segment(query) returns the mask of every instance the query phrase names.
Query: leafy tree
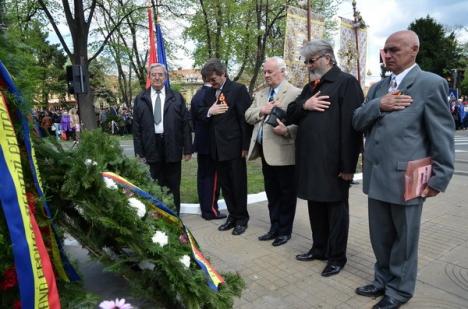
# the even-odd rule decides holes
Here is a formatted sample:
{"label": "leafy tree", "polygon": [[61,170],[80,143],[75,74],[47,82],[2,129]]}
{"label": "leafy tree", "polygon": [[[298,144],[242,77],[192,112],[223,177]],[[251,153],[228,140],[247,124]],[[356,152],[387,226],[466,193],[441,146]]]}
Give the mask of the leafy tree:
{"label": "leafy tree", "polygon": [[[467,74],[468,68],[468,42],[467,42],[463,44],[462,49],[462,55],[459,68],[462,69],[464,74],[459,76],[462,80],[459,80],[459,86],[462,94],[466,96],[468,96],[468,72]],[[460,77],[464,76],[463,77],[463,78]]]}
{"label": "leafy tree", "polygon": [[[100,40],[98,39],[94,41],[90,31],[94,25],[95,15],[102,14],[104,17],[102,2],[95,0],[63,0],[59,3],[54,0],[38,0],[37,4],[53,28],[65,51],[72,63],[83,66],[83,78],[85,86],[89,85],[89,65],[103,50],[115,30],[120,27],[125,18],[130,15],[136,10],[142,9],[143,7],[124,6],[119,10],[115,16],[117,22],[111,30]],[[91,90],[89,92],[77,94],[80,109],[80,116],[84,124],[84,128],[93,129],[97,127],[96,117],[93,104],[94,98],[94,94]],[[66,40],[59,26],[63,21],[60,17],[64,14],[72,42],[71,46]],[[126,1],[126,3],[130,2],[131,0]],[[89,46],[93,47],[89,50]]]}
{"label": "leafy tree", "polygon": [[[194,57],[196,65],[202,65],[208,58],[215,57],[220,59],[227,65],[230,70],[236,69],[237,73],[232,79],[236,80],[241,79],[249,81],[249,90],[252,91],[256,85],[261,65],[267,55],[282,55],[284,42],[286,9],[288,5],[300,6],[303,1],[289,0],[284,1],[274,0],[265,1],[261,0],[228,0],[224,1],[214,0],[190,0],[195,12],[201,12],[191,16],[190,20],[191,24],[184,33],[185,37],[193,40],[196,45]],[[314,0],[312,6],[313,11],[321,14],[329,21],[336,11],[339,0]],[[334,24],[329,22],[326,26],[331,29]]]}
{"label": "leafy tree", "polygon": [[428,15],[427,17],[418,19],[411,23],[408,29],[412,30],[418,34],[420,41],[420,50],[416,60],[422,69],[435,73],[442,76],[448,76],[451,69],[457,68],[460,64],[461,54],[461,50],[456,39],[454,31],[447,33],[442,25],[436,22],[433,18]]}
{"label": "leafy tree", "polygon": [[58,45],[47,42],[47,33],[43,31],[45,25],[39,20],[31,20],[32,10],[27,6],[16,5],[12,7],[8,6],[9,10],[5,12],[3,19],[6,27],[0,36],[0,58],[8,69],[14,78],[16,83],[28,102],[46,106],[51,94],[60,94],[65,92],[66,84],[64,69],[66,58]]}

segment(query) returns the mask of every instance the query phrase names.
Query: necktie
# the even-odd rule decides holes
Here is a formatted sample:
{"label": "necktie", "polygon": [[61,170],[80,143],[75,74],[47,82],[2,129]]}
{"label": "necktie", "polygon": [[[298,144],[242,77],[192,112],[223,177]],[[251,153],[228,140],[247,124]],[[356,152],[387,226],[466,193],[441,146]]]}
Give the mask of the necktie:
{"label": "necktie", "polygon": [[215,95],[216,97],[217,100],[221,92],[221,89],[216,89]]}
{"label": "necktie", "polygon": [[154,107],[154,121],[157,126],[161,121],[161,104],[160,91],[156,91],[157,94]]}
{"label": "necktie", "polygon": [[394,75],[392,75],[390,83],[390,88],[389,86],[388,92],[392,92],[396,90],[397,90],[398,86],[396,80],[396,76]]}
{"label": "necktie", "polygon": [[[263,140],[263,124],[269,116],[268,114],[268,116],[264,118],[259,129],[258,134],[256,139],[257,143],[262,144]],[[270,92],[268,102],[270,103],[274,100],[275,92],[274,88],[272,88]]]}
{"label": "necktie", "polygon": [[269,99],[268,101],[270,102],[274,100],[275,90],[272,88],[270,92]]}

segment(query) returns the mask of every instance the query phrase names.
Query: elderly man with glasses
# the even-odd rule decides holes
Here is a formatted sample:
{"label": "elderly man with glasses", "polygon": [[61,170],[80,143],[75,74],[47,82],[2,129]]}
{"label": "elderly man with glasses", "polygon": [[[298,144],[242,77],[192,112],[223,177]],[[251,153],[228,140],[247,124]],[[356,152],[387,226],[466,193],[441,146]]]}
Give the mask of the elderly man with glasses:
{"label": "elderly man with glasses", "polygon": [[296,259],[301,261],[326,260],[327,264],[321,274],[326,277],[338,274],[347,262],[346,252],[349,224],[348,194],[360,151],[362,139],[361,134],[352,128],[353,111],[364,101],[363,93],[358,82],[352,75],[342,72],[336,64],[334,52],[330,44],[322,40],[314,40],[309,42],[302,48],[301,52],[313,82],[306,84],[298,98],[288,106],[287,113],[288,124],[297,124],[296,149],[296,170],[299,198],[307,200],[313,243],[312,248],[306,253],[297,255]]}

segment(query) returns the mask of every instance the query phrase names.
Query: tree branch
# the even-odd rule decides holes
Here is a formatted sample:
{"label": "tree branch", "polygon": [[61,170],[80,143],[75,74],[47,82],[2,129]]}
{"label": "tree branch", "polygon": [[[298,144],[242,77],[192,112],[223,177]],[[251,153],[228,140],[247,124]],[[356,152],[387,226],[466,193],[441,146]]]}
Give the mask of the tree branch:
{"label": "tree branch", "polygon": [[[94,55],[89,58],[89,62],[90,62],[96,58],[103,50],[110,38],[114,32],[122,23],[125,19],[136,11],[147,7],[136,7],[128,12],[118,21],[107,35],[101,45],[95,53]],[[103,6],[99,5],[108,15],[109,18],[111,18],[111,15]]]}
{"label": "tree branch", "polygon": [[57,26],[57,25],[53,17],[48,9],[45,4],[43,0],[38,0],[39,5],[40,3],[41,8],[45,13],[55,32],[58,37],[60,42],[61,42],[62,46],[70,59],[71,59],[73,55],[70,50]]}

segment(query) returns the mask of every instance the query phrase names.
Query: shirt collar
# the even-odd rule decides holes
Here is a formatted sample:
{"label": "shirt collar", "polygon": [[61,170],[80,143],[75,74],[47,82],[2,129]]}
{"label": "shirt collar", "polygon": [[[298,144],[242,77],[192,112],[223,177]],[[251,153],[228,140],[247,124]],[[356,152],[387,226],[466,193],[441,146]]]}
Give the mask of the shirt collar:
{"label": "shirt collar", "polygon": [[414,63],[414,64],[398,74],[396,74],[392,73],[391,77],[395,76],[395,80],[398,86],[401,82],[404,78],[409,72],[412,69],[416,66],[416,63]]}

